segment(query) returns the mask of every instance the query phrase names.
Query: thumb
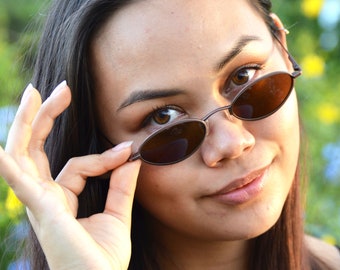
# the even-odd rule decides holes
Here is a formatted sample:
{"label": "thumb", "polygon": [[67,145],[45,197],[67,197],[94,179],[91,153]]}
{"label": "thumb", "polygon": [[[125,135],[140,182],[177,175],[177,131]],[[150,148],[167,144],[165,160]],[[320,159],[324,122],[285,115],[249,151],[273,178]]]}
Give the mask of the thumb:
{"label": "thumb", "polygon": [[141,160],[136,160],[138,161],[128,162],[114,170],[111,175],[110,182],[107,199],[104,211],[104,213],[114,216],[119,219],[125,224],[130,226],[131,222],[131,215],[133,202],[136,186],[138,176],[141,164]]}

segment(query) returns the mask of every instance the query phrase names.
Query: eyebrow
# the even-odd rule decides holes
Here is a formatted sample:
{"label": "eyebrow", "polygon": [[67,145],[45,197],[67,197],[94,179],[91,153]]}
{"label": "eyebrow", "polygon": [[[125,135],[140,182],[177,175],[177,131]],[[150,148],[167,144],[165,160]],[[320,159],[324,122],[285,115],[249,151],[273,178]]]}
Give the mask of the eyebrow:
{"label": "eyebrow", "polygon": [[249,44],[251,42],[255,41],[259,41],[263,40],[261,38],[257,36],[247,35],[242,35],[236,44],[223,58],[215,67],[215,71],[218,72],[219,72],[231,61],[238,55],[242,52],[243,48]]}
{"label": "eyebrow", "polygon": [[[143,101],[162,98],[171,97],[179,95],[184,94],[184,91],[179,89],[148,89],[146,90],[142,90],[136,91],[131,93],[129,97],[123,101],[119,107],[118,106],[117,112],[122,109],[135,103],[141,102]],[[253,41],[259,41],[262,39],[257,36],[245,35],[240,38],[236,44],[223,58],[215,67],[215,71],[218,72],[222,70],[229,62],[242,52],[243,48]]]}
{"label": "eyebrow", "polygon": [[149,100],[162,98],[171,97],[179,95],[184,94],[184,90],[176,89],[153,89],[151,90],[143,90],[132,92],[128,98],[124,101],[120,105],[117,110],[118,111],[128,106],[138,102]]}

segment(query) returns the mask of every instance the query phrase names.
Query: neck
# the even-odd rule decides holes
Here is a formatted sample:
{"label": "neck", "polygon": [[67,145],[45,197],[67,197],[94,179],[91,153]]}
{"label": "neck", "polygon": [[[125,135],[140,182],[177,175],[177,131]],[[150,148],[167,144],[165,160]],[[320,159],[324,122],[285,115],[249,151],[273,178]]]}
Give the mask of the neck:
{"label": "neck", "polygon": [[154,237],[153,237],[156,249],[156,259],[158,262],[160,269],[169,270],[182,270],[193,269],[197,270],[204,269],[218,270],[223,269],[228,269],[241,270],[248,269],[248,264],[250,245],[250,241],[248,240],[227,241],[200,239],[196,237],[184,235],[162,226],[155,225],[152,230]]}

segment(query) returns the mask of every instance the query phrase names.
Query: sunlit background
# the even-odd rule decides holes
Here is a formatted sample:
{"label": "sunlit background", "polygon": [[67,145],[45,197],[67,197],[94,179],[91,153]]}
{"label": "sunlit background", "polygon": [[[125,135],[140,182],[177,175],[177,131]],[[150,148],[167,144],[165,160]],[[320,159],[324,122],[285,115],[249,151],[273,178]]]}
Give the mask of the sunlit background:
{"label": "sunlit background", "polygon": [[300,1],[292,0],[274,0],[274,11],[280,15],[286,27],[291,32],[288,36],[289,48],[303,68],[303,76],[297,80],[297,88],[300,104],[301,117],[304,127],[304,133],[309,155],[307,159],[308,170],[310,175],[306,205],[306,230],[310,233],[324,239],[333,244],[340,243],[340,43],[340,0],[304,0]]}
{"label": "sunlit background", "polygon": [[[310,174],[306,202],[307,209],[305,215],[307,232],[323,239],[332,244],[340,244],[340,44],[340,0],[273,0],[274,10],[282,19],[286,27],[291,32],[288,36],[289,48],[291,52],[303,68],[303,76],[298,79],[296,88],[298,93],[302,120],[304,128],[304,144],[308,145],[307,170]],[[39,32],[39,25],[31,22],[37,19],[44,20],[45,14],[43,6],[49,1],[27,0],[0,0],[0,144],[4,146],[9,126],[15,114],[17,98],[22,90],[29,81],[30,75],[30,64]],[[0,180],[0,269],[16,269],[18,264],[10,264],[15,248],[7,240],[10,233],[19,239],[23,232],[21,220],[24,210],[12,192],[7,187],[2,179]]]}

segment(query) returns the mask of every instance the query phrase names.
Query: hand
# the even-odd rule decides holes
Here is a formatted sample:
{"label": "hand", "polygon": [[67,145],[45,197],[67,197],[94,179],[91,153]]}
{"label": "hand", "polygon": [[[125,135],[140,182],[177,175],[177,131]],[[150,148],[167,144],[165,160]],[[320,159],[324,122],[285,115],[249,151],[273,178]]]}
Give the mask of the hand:
{"label": "hand", "polygon": [[[27,208],[28,216],[46,256],[50,269],[127,269],[131,254],[130,230],[132,205],[137,178],[140,166],[140,161],[126,162],[131,153],[130,143],[123,143],[101,154],[74,158],[69,161],[54,181],[51,176],[48,159],[44,151],[44,143],[52,128],[55,118],[67,108],[71,100],[71,93],[66,84],[62,83],[56,88],[48,99],[42,105],[40,94],[30,84],[25,91],[15,119],[9,133],[5,152],[0,146],[0,173],[14,191],[17,196]],[[76,220],[76,216],[78,205],[78,196],[84,188],[87,177],[101,175],[112,170],[110,184],[104,212],[87,218]]]}

